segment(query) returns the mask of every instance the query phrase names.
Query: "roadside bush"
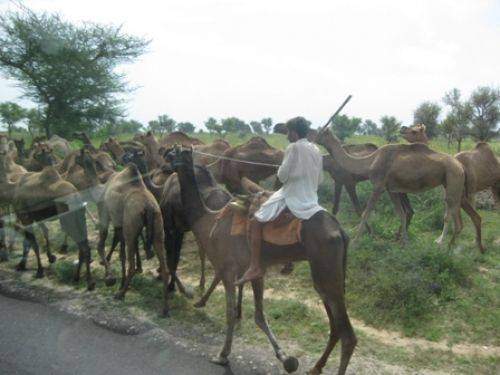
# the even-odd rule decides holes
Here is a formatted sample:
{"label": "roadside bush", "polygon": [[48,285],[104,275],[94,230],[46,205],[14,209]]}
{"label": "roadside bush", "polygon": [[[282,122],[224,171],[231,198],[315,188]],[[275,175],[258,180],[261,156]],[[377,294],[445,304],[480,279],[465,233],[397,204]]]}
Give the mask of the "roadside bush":
{"label": "roadside bush", "polygon": [[469,258],[453,255],[436,246],[420,246],[416,243],[412,243],[411,247],[403,248],[381,240],[375,241],[369,238],[364,238],[357,249],[349,252],[348,281],[347,291],[351,295],[348,300],[353,303],[353,307],[360,316],[368,322],[375,325],[388,322],[398,323],[402,325],[406,333],[413,333],[414,329],[437,309],[442,308],[447,303],[456,299],[460,288],[465,288],[469,286],[468,275],[472,274],[473,266],[473,261]]}

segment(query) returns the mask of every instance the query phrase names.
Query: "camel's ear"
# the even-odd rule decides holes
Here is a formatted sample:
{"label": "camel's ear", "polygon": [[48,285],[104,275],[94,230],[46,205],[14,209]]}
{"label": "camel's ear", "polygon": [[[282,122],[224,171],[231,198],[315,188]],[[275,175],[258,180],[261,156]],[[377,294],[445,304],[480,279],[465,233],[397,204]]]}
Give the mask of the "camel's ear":
{"label": "camel's ear", "polygon": [[254,194],[262,192],[263,192],[267,191],[259,185],[249,179],[245,177],[242,177],[241,182],[242,187],[245,192],[249,194]]}

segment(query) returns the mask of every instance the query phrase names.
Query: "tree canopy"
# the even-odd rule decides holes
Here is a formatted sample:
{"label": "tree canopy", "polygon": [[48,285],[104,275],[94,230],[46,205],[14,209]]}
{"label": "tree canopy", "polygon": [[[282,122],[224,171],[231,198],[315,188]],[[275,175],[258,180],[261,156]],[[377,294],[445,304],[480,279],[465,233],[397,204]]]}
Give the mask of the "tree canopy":
{"label": "tree canopy", "polygon": [[195,127],[192,123],[188,122],[182,122],[177,124],[177,130],[181,131],[185,133],[194,133],[195,129]]}
{"label": "tree canopy", "polygon": [[7,126],[9,138],[11,135],[12,131],[15,124],[20,121],[26,117],[26,111],[22,107],[15,103],[11,102],[0,103],[0,117],[3,123]]}
{"label": "tree canopy", "polygon": [[500,90],[496,88],[486,87],[478,87],[471,95],[469,102],[470,108],[470,118],[472,125],[471,135],[477,140],[486,142],[498,134],[497,127],[500,120]]}
{"label": "tree canopy", "polygon": [[427,101],[419,105],[414,112],[414,124],[424,124],[426,127],[426,133],[429,138],[432,138],[438,135],[439,116],[441,111],[441,107],[436,103],[431,102]]}
{"label": "tree canopy", "polygon": [[401,126],[401,122],[397,120],[394,116],[383,116],[380,120],[382,127],[381,131],[386,141],[391,142],[395,142],[398,138],[399,131]]}
{"label": "tree canopy", "polygon": [[9,12],[0,16],[0,69],[6,77],[17,81],[25,96],[35,102],[41,109],[43,127],[47,136],[56,133],[64,136],[75,130],[92,131],[107,121],[112,121],[123,114],[122,101],[118,96],[130,90],[122,74],[114,70],[120,64],[130,62],[144,53],[149,41],[123,33],[121,27],[102,25],[90,22],[77,25],[64,20],[58,14],[36,13],[24,7],[19,12]]}
{"label": "tree canopy", "polygon": [[337,137],[342,141],[351,136],[358,131],[362,122],[362,118],[352,117],[351,118],[346,115],[340,115],[335,117],[333,121],[332,128]]}

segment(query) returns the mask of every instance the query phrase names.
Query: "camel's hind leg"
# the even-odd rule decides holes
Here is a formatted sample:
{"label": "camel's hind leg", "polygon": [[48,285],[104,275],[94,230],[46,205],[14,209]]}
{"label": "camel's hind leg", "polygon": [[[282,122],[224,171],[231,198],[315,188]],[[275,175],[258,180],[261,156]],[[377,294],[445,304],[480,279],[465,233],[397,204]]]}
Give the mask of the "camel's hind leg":
{"label": "camel's hind leg", "polygon": [[29,229],[20,225],[15,224],[15,229],[23,234],[25,239],[23,243],[23,256],[20,262],[15,269],[20,270],[26,270],[27,254],[28,256],[30,245],[34,249],[37,260],[37,267],[38,265],[36,276],[38,278],[42,278],[44,275],[44,271],[41,260],[39,247],[35,236],[32,230],[32,225]]}
{"label": "camel's hind leg", "polygon": [[57,258],[52,254],[50,246],[49,231],[46,225],[42,222],[43,223],[39,223],[39,226],[42,231],[45,241],[46,246],[45,247],[47,256],[49,263],[53,263],[55,262]]}
{"label": "camel's hind leg", "polygon": [[471,219],[475,227],[476,233],[476,243],[480,250],[482,254],[486,251],[482,243],[481,226],[481,224],[482,220],[480,216],[470,203],[469,203],[467,199],[464,198],[462,201],[462,208],[467,214]]}
{"label": "camel's hind leg", "polygon": [[221,280],[221,277],[216,273],[213,280],[208,289],[200,299],[199,301],[194,304],[194,307],[199,308],[204,307],[206,304],[209,298]]}
{"label": "camel's hind leg", "polygon": [[264,288],[264,283],[263,278],[252,281],[252,286],[254,295],[255,315],[255,322],[260,329],[266,334],[274,350],[276,356],[282,363],[286,371],[289,373],[296,371],[299,365],[298,361],[295,357],[287,356],[285,352],[283,351],[268,324],[264,314],[263,300]]}
{"label": "camel's hind leg", "polygon": [[[129,237],[129,235],[125,234],[126,239],[124,242],[126,249],[126,257],[128,261],[128,268],[120,289],[115,296],[116,299],[123,299],[129,287],[130,283],[134,276],[136,271],[135,259],[138,248],[138,235],[136,236],[134,235]],[[122,257],[122,249],[120,252],[120,257]]]}
{"label": "camel's hind leg", "polygon": [[395,212],[400,218],[400,226],[397,233],[396,238],[401,240],[404,246],[408,243],[407,222],[407,213],[404,207],[402,199],[402,194],[389,192],[389,195],[394,206]]}

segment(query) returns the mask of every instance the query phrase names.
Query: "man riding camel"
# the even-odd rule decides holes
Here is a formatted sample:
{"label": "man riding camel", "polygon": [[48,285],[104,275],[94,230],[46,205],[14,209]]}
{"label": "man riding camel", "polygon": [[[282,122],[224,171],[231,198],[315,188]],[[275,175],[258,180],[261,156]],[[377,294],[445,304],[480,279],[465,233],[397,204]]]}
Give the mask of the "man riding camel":
{"label": "man riding camel", "polygon": [[263,224],[274,221],[287,209],[296,217],[302,220],[308,220],[317,212],[325,209],[319,205],[317,191],[323,175],[322,166],[322,157],[317,146],[306,139],[309,129],[309,122],[302,117],[296,117],[286,122],[287,135],[290,145],[286,148],[283,161],[277,172],[277,176],[283,186],[277,191],[258,209],[250,220],[249,231],[249,239],[251,251],[250,266],[241,279],[237,281],[238,285],[263,277],[264,273],[261,267],[260,257],[261,253]]}

